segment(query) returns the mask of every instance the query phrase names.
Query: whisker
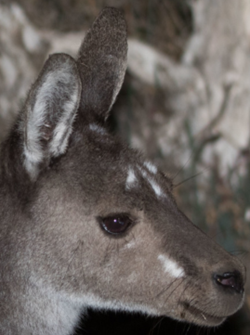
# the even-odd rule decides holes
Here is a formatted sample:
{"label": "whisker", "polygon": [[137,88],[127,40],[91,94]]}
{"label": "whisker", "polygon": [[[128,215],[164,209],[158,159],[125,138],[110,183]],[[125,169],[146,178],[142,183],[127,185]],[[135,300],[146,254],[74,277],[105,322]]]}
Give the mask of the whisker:
{"label": "whisker", "polygon": [[171,293],[168,295],[166,301],[165,299],[165,304],[166,304],[168,300],[172,295],[179,287],[183,282],[184,280],[184,278],[183,278],[180,283],[181,284],[177,285],[177,287],[173,289]]}
{"label": "whisker", "polygon": [[237,249],[239,250],[228,250],[229,253],[235,256],[248,255],[249,255],[249,251],[245,250],[241,249],[243,250]]}
{"label": "whisker", "polygon": [[167,288],[165,288],[158,293],[155,297],[156,299],[160,297],[159,296],[163,294],[170,288],[171,288],[171,286],[180,278],[175,278],[170,284]]}
{"label": "whisker", "polygon": [[160,325],[165,317],[164,316],[160,318],[161,319],[157,321],[154,326],[150,329],[149,334],[150,335],[152,331],[152,335],[153,335],[154,330]]}
{"label": "whisker", "polygon": [[175,178],[183,171],[184,171],[184,170],[190,162],[194,156],[194,153],[192,153],[185,163],[180,168],[176,173],[171,179],[172,179],[173,182]]}
{"label": "whisker", "polygon": [[191,328],[191,324],[188,324],[187,327],[187,329],[184,335],[188,335],[188,333]]}
{"label": "whisker", "polygon": [[190,177],[189,177],[178,183],[173,185],[173,188],[179,187],[179,186],[192,179],[193,179],[198,176],[202,174],[204,172],[202,171],[200,172],[199,172]]}

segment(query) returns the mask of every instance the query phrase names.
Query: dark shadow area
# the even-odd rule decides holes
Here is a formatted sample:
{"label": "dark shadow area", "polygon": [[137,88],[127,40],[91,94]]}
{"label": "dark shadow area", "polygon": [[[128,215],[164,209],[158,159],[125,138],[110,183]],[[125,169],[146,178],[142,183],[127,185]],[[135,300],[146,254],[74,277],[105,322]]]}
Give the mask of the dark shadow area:
{"label": "dark shadow area", "polygon": [[74,335],[150,335],[164,335],[168,334],[175,335],[206,335],[210,334],[217,335],[237,335],[239,332],[240,323],[242,322],[242,317],[241,313],[238,313],[234,316],[228,319],[222,326],[215,328],[205,328],[191,325],[173,320],[166,317],[147,317],[137,313],[133,314],[119,312],[103,311],[94,311],[90,309],[87,316],[83,319]]}

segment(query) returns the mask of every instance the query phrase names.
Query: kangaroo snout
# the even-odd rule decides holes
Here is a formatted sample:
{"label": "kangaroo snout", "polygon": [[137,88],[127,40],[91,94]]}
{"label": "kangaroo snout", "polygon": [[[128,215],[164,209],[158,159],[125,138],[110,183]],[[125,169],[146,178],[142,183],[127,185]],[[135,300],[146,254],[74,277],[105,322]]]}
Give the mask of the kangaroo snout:
{"label": "kangaroo snout", "polygon": [[[236,257],[232,256],[224,250],[195,226],[177,209],[172,210],[171,201],[164,199],[162,208],[158,207],[158,217],[162,218],[162,222],[157,224],[154,228],[154,236],[160,236],[162,251],[158,258],[161,264],[161,271],[159,276],[160,286],[164,288],[157,297],[159,304],[160,314],[167,314],[176,319],[193,322],[202,325],[216,326],[223,322],[227,316],[231,315],[237,311],[242,305],[244,300],[244,288],[246,276],[245,269],[243,265]],[[174,302],[177,298],[180,303],[179,306],[175,306]],[[168,306],[175,307],[168,311]],[[174,229],[170,229],[173,224]]]}

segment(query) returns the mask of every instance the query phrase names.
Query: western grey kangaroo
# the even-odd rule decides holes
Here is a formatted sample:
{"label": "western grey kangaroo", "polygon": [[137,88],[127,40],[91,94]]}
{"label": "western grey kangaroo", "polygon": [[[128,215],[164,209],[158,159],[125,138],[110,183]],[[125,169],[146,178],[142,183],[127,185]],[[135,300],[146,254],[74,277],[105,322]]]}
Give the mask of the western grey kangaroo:
{"label": "western grey kangaroo", "polygon": [[117,310],[138,311],[154,315],[166,315],[175,319],[206,326],[218,325],[243,305],[245,273],[243,265],[195,227],[179,209],[173,197],[171,180],[161,173],[156,166],[125,145],[115,136],[109,133],[105,122],[122,84],[126,68],[127,42],[126,24],[120,10],[106,7],[99,15],[88,32],[80,48],[77,60],[66,54],[54,54],[49,57],[31,89],[15,124],[1,148],[0,187],[0,335],[68,335],[72,333],[81,315],[88,307]]}

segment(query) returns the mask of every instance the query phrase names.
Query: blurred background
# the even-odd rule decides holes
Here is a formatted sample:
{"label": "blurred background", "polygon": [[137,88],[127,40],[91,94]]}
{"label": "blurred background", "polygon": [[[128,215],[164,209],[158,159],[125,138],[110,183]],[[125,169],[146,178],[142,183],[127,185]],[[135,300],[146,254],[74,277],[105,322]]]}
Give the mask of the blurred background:
{"label": "blurred background", "polygon": [[[35,79],[47,56],[53,52],[67,52],[75,56],[84,34],[103,7],[114,6],[123,9],[128,25],[129,44],[128,69],[124,85],[112,112],[110,123],[113,130],[121,135],[130,145],[139,149],[173,179],[175,195],[180,206],[193,222],[205,231],[228,251],[241,259],[248,269],[250,268],[250,76],[250,0],[63,0],[0,0],[0,141],[4,137],[21,107],[30,86]],[[224,334],[250,335],[250,283],[248,279],[245,304],[242,310],[217,329],[209,330],[178,323],[167,319],[146,318],[142,316],[113,313],[89,311],[89,315],[79,329],[78,334]]]}

